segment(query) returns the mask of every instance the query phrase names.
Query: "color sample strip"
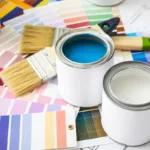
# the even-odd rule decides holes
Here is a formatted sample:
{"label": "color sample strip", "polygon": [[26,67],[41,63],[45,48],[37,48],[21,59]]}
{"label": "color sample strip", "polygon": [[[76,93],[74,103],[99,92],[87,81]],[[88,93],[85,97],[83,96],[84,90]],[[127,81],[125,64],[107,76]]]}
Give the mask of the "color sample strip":
{"label": "color sample strip", "polygon": [[8,135],[9,125],[9,117],[8,116],[6,117],[1,117],[0,122],[0,141],[1,141],[0,145],[0,149],[3,150],[7,150],[7,146],[8,138],[7,140]]}
{"label": "color sample strip", "polygon": [[57,148],[67,147],[67,146],[66,140],[67,141],[66,137],[67,139],[66,134],[66,116],[65,111],[60,111],[56,113],[56,116],[57,120],[56,118],[57,130]]}
{"label": "color sample strip", "polygon": [[52,99],[51,97],[43,96],[44,95],[39,95],[38,100],[37,98],[37,102],[45,104],[47,104],[51,103]]}
{"label": "color sample strip", "polygon": [[[7,34],[3,36],[2,34],[0,37],[0,45],[1,45],[9,39],[15,36],[17,35],[15,34],[17,34],[15,30],[8,33],[9,34],[5,33]],[[2,35],[2,39],[1,37]]]}
{"label": "color sample strip", "polygon": [[77,140],[80,141],[85,140],[92,139],[100,137],[105,137],[106,135],[106,134],[103,129],[101,123],[101,119],[100,115],[99,110],[92,110],[94,111],[80,112],[79,113],[76,120],[77,132]]}
{"label": "color sample strip", "polygon": [[139,61],[143,62],[148,63],[148,61],[144,52],[136,52],[138,53],[134,52],[133,51],[132,56],[134,60],[135,61]]}
{"label": "color sample strip", "polygon": [[[54,104],[62,106],[66,106],[67,104],[61,97],[58,90],[57,86],[49,83],[46,84],[40,87],[36,90],[21,97],[18,97],[17,100],[24,101],[33,102],[37,102],[43,104]],[[1,87],[0,85],[0,97],[2,98],[6,98],[6,99],[8,98],[16,100],[16,98],[13,94],[8,88],[4,87]]]}
{"label": "color sample strip", "polygon": [[[1,19],[2,23],[10,19],[14,18],[14,17],[22,14],[22,9],[18,7],[16,7],[12,10],[6,15]],[[5,9],[5,8],[4,7],[4,9]]]}
{"label": "color sample strip", "polygon": [[57,105],[55,104],[51,105],[53,104],[49,105],[48,104],[47,111],[47,112],[56,111],[63,109],[63,106]]}
{"label": "color sample strip", "polygon": [[[27,19],[32,18],[36,17],[32,14],[23,14],[25,15],[18,16],[12,19],[5,22],[4,21],[4,25],[7,25],[13,26],[24,21],[25,20],[29,20]],[[6,27],[7,27],[8,26],[6,26]]]}
{"label": "color sample strip", "polygon": [[[20,101],[16,100],[15,102],[14,100],[13,106],[9,106],[7,110],[9,110],[9,107],[13,107],[12,108],[10,112],[11,115],[22,114],[24,114],[27,108],[29,103],[24,101]],[[6,99],[3,101],[7,101],[9,99]],[[37,112],[39,112],[38,110]]]}
{"label": "color sample strip", "polygon": [[24,9],[26,9],[33,8],[33,7],[23,2],[16,0],[10,0],[11,2]]}
{"label": "color sample strip", "polygon": [[[47,113],[46,116],[46,129],[48,129],[46,133],[45,146],[45,147],[49,147],[50,149],[55,147],[55,141],[54,136],[55,138],[55,133],[54,133],[56,129],[55,128],[54,124],[51,124],[51,122],[55,122],[54,118],[55,120],[54,116],[55,118],[54,113]],[[51,128],[48,127],[51,126]]]}
{"label": "color sample strip", "polygon": [[0,101],[0,115],[7,115],[8,111],[9,108],[11,104],[11,100],[9,99],[6,100],[1,98]]}
{"label": "color sample strip", "polygon": [[[38,149],[44,149],[45,139],[45,129],[46,131],[45,126],[45,115],[46,114],[42,113],[39,115],[32,115],[31,132],[32,130],[31,139],[31,149],[35,150]],[[54,124],[54,122],[50,122],[53,124]]]}
{"label": "color sample strip", "polygon": [[16,100],[12,99],[0,98],[0,115],[6,116],[7,115],[12,115],[25,114],[32,113],[49,112],[62,110],[66,108],[66,106],[62,106],[57,104],[42,104],[34,102],[29,102]]}
{"label": "color sample strip", "polygon": [[8,51],[5,52],[0,56],[0,67],[3,68],[4,68],[4,66],[16,55]]}
{"label": "color sample strip", "polygon": [[11,27],[9,26],[5,26],[7,27],[1,29],[0,39],[7,35],[8,34],[14,31],[15,30]]}
{"label": "color sample strip", "polygon": [[90,27],[90,24],[87,22],[80,22],[82,23],[70,24],[72,25],[67,25],[67,28],[73,28],[73,29],[77,28]]}
{"label": "color sample strip", "polygon": [[[1,46],[5,45],[6,42],[8,46],[9,43],[9,41],[10,43],[13,38],[14,40],[14,36],[15,37],[19,34],[11,27],[4,27],[2,30],[1,34],[0,35],[0,46],[3,47]],[[5,48],[9,48],[7,47],[9,46],[5,47]],[[17,43],[12,43],[15,44]],[[14,45],[9,45],[12,46]],[[2,48],[1,49],[2,52]]]}
{"label": "color sample strip", "polygon": [[51,1],[49,0],[43,0],[36,6],[38,7],[43,6],[49,3]]}
{"label": "color sample strip", "polygon": [[19,142],[20,138],[19,136],[20,134],[20,116],[19,115],[17,116],[12,116],[11,119],[11,126],[10,131],[11,129],[10,133],[11,137],[10,135],[10,143],[9,150],[15,150],[19,149],[19,144],[20,140]]}
{"label": "color sample strip", "polygon": [[22,139],[21,150],[27,150],[28,149],[29,150],[31,147],[31,134],[32,133],[31,126],[30,122],[31,124],[31,118],[32,120],[31,115],[23,115],[22,128],[23,129],[22,134]]}
{"label": "color sample strip", "polygon": [[1,14],[0,17],[2,21],[2,23],[11,19],[22,14],[23,14],[23,9],[34,7],[45,5],[48,3],[48,0],[34,0],[26,1],[22,2],[17,0],[12,0],[12,2],[10,1],[5,2],[7,3],[2,3],[4,4],[0,6],[1,8],[2,13],[0,13]]}
{"label": "color sample strip", "polygon": [[[17,36],[13,37],[8,41],[7,41],[1,45],[0,46],[1,52],[8,51],[14,46],[20,43],[20,35],[15,35]],[[16,54],[18,50],[19,49],[16,49]]]}
{"label": "color sample strip", "polygon": [[130,51],[122,51],[123,57],[124,57],[124,61],[133,61],[133,59],[132,55]]}
{"label": "color sample strip", "polygon": [[23,26],[26,24],[39,25],[43,25],[43,21],[42,23],[41,20],[38,18],[31,18],[33,19],[26,20],[18,24],[16,24],[13,26],[12,26],[18,33],[22,33]]}
{"label": "color sample strip", "polygon": [[150,52],[145,52],[145,53],[148,63],[150,63]]}
{"label": "color sample strip", "polygon": [[[75,129],[71,130],[72,134],[67,134],[66,132],[68,131],[65,131],[70,129],[67,128],[71,123],[71,125],[75,127],[75,113],[73,109],[69,109],[68,114],[69,112],[69,117],[71,117],[72,118],[70,124],[66,123],[66,118],[69,120],[68,116],[66,114],[66,110],[54,112],[41,113],[37,114],[14,115],[8,116],[1,116],[0,125],[0,137],[1,141],[0,146],[1,149],[5,150],[9,149],[10,150],[17,150],[21,149],[24,150],[28,148],[29,149],[51,149],[68,148],[67,141],[68,139],[72,139],[74,144],[75,142],[76,144],[76,133]],[[69,146],[72,147],[77,146],[73,144]]]}
{"label": "color sample strip", "polygon": [[29,108],[29,113],[42,112],[44,108],[44,104],[36,103],[32,103],[30,109]]}
{"label": "color sample strip", "polygon": [[106,7],[101,7],[94,5],[89,2],[85,0],[84,0],[82,1],[81,1],[86,13],[86,15],[87,15],[91,25],[94,25],[103,21],[107,19],[109,19],[113,17],[113,14],[112,9],[113,8],[109,7],[104,8]]}
{"label": "color sample strip", "polygon": [[118,6],[114,6],[113,8],[112,6],[113,17],[119,17],[121,20],[119,24],[119,26],[118,24],[116,31],[117,29],[117,35],[120,36],[118,35],[123,36],[125,36],[125,29],[120,15],[119,7]]}
{"label": "color sample strip", "polygon": [[9,2],[3,6],[0,11],[0,19],[1,19],[9,13],[15,8],[16,8],[16,5],[11,2],[7,1]]}
{"label": "color sample strip", "polygon": [[68,1],[64,1],[60,3],[57,3],[56,7],[57,6],[61,17],[63,18],[64,22],[68,28],[78,28],[82,27],[86,26],[84,27],[88,27],[90,26],[87,15],[86,15],[83,7],[82,6],[81,2],[78,0],[74,0],[73,2]]}

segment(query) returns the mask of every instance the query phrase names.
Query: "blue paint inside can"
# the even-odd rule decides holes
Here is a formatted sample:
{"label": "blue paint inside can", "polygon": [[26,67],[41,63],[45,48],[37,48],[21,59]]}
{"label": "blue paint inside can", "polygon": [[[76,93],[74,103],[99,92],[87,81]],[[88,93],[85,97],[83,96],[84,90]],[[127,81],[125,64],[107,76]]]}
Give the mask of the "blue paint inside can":
{"label": "blue paint inside can", "polygon": [[107,51],[107,47],[105,43],[99,38],[93,35],[89,34],[82,34],[80,35],[79,35],[72,37],[69,39],[63,44],[62,51],[66,58],[74,62],[79,63],[92,63],[96,62],[100,60],[106,55]]}

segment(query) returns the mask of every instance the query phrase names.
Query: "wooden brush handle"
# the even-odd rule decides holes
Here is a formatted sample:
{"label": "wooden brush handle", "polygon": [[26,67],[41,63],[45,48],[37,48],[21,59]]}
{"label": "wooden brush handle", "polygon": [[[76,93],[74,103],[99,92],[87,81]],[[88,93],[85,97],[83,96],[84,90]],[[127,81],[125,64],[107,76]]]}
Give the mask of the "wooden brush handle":
{"label": "wooden brush handle", "polygon": [[116,37],[112,37],[112,41],[113,40],[115,45],[115,49],[124,50],[134,50],[138,51],[136,50],[140,51],[145,50],[150,50],[150,42],[149,38],[139,37],[129,37],[123,36],[120,36]]}

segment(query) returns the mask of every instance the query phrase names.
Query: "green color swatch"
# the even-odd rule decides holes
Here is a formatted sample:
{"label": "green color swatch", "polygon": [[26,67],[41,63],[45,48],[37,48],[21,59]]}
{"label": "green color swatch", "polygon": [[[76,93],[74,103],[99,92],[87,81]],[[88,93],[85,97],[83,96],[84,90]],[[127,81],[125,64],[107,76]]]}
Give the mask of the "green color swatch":
{"label": "green color swatch", "polygon": [[77,139],[78,141],[91,139],[95,138],[104,137],[106,136],[106,134],[103,129],[101,123],[101,119],[100,115],[99,110],[92,110],[94,111],[80,112],[79,113],[76,120],[77,132]]}

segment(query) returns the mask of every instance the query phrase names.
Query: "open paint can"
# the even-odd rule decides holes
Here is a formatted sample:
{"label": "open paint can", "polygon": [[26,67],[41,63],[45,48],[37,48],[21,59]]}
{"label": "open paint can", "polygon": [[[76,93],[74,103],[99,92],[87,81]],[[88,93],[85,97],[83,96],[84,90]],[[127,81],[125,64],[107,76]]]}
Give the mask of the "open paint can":
{"label": "open paint can", "polygon": [[103,92],[102,109],[102,124],[105,131],[109,137],[118,142],[130,146],[138,146],[147,143],[150,139],[150,65],[140,62],[125,62],[116,65],[109,70],[106,74],[104,78],[103,84],[104,88]]}
{"label": "open paint can", "polygon": [[108,69],[113,65],[114,47],[113,42],[110,37],[105,34],[99,33],[98,31],[90,29],[76,29],[78,30],[73,30],[66,33],[61,36],[56,43],[56,63],[57,67],[58,85],[60,93],[63,99],[69,103],[76,106],[83,107],[89,107],[98,105],[101,103],[102,89],[103,78]]}
{"label": "open paint can", "polygon": [[124,0],[89,0],[91,3],[102,6],[111,6],[116,5],[122,2]]}

